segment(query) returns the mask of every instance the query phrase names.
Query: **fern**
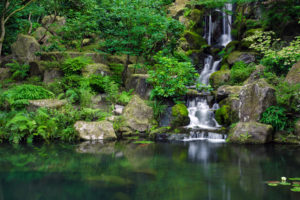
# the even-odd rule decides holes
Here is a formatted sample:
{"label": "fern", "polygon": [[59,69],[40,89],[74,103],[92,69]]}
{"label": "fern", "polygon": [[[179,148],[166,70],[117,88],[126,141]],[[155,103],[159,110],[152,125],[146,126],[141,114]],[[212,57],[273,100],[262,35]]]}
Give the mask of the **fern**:
{"label": "fern", "polygon": [[265,112],[262,115],[262,117],[260,121],[263,123],[272,125],[274,129],[278,131],[281,130],[285,130],[288,126],[288,119],[286,115],[286,109],[281,107],[276,106],[272,106],[268,108],[267,108]]}
{"label": "fern", "polygon": [[13,60],[13,63],[9,63],[5,65],[9,67],[10,67],[10,71],[12,74],[11,78],[17,80],[24,80],[28,75],[28,74],[30,67],[29,65],[25,64],[24,65],[20,64],[15,60]]}

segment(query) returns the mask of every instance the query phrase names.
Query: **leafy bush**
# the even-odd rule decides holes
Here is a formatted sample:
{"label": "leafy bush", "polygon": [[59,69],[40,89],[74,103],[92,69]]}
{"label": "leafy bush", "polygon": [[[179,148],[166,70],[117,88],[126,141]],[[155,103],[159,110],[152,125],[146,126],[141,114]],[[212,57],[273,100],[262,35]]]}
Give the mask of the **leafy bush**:
{"label": "leafy bush", "polygon": [[29,73],[30,66],[26,64],[21,64],[19,63],[15,60],[13,60],[13,63],[9,63],[5,65],[9,67],[10,67],[10,72],[12,73],[11,78],[17,80],[24,80],[28,75],[28,71]]}
{"label": "leafy bush", "polygon": [[186,86],[194,84],[196,76],[197,76],[196,71],[192,64],[189,62],[179,62],[176,58],[170,57],[163,57],[161,52],[154,56],[156,64],[153,66],[149,67],[150,69],[148,72],[150,76],[148,80],[154,87],[151,93],[152,100],[154,97],[163,98],[176,97],[181,96],[186,94],[187,90]]}
{"label": "leafy bush", "polygon": [[162,103],[164,102],[156,100],[155,100],[153,101],[149,101],[149,103],[148,103],[151,108],[152,106],[154,117],[154,119],[159,120],[164,112],[165,112],[168,106]]}
{"label": "leafy bush", "polygon": [[67,58],[62,65],[62,69],[65,74],[65,75],[80,74],[81,70],[89,64],[93,62],[92,61],[91,58],[87,57],[80,56],[80,57],[71,58]]}
{"label": "leafy bush", "polygon": [[33,100],[44,99],[53,98],[54,94],[51,92],[40,86],[38,86],[27,84],[23,84],[25,85],[18,85],[13,87],[6,91],[2,94],[2,99],[7,103],[14,108],[22,108],[24,105],[28,104],[28,100]]}
{"label": "leafy bush", "polygon": [[288,119],[286,115],[286,109],[282,107],[274,106],[270,106],[272,107],[267,108],[265,112],[263,113],[260,121],[263,123],[272,125],[275,130],[285,130],[288,126]]}
{"label": "leafy bush", "polygon": [[240,84],[246,80],[248,80],[247,79],[255,69],[256,68],[252,65],[248,65],[243,62],[244,61],[239,61],[241,62],[236,62],[233,66],[230,72],[230,80],[231,84],[236,85],[236,84]]}
{"label": "leafy bush", "polygon": [[280,76],[281,75],[286,75],[293,64],[300,60],[300,36],[296,37],[288,46],[283,43],[280,39],[275,39],[275,32],[268,32],[256,31],[254,35],[248,37],[248,38],[244,39],[252,43],[250,47],[251,48],[259,52],[264,55],[264,56],[261,62],[266,67],[266,71],[275,73]]}
{"label": "leafy bush", "polygon": [[290,84],[286,82],[280,82],[276,88],[276,93],[277,103],[280,105],[292,110],[293,111],[300,112],[300,84]]}

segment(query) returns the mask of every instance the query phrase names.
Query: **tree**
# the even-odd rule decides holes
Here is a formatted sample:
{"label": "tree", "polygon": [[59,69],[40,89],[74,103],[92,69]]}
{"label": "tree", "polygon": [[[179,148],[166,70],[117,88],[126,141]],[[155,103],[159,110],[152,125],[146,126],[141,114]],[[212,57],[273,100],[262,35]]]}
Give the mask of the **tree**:
{"label": "tree", "polygon": [[1,20],[0,24],[1,26],[0,45],[0,57],[2,54],[2,49],[3,43],[5,38],[6,30],[5,26],[8,20],[17,13],[23,10],[28,6],[35,0],[4,0],[0,6],[1,14]]}
{"label": "tree", "polygon": [[104,40],[103,47],[106,52],[114,54],[127,54],[127,63],[125,67],[124,74],[126,73],[129,62],[130,56],[147,56],[152,55],[156,52],[164,48],[168,48],[171,52],[176,46],[176,44],[183,30],[183,26],[178,21],[168,17],[164,14],[161,8],[165,4],[163,1],[151,0],[147,1],[141,0],[115,0],[107,5],[103,4],[104,8],[101,12],[100,27],[102,31],[102,37]]}

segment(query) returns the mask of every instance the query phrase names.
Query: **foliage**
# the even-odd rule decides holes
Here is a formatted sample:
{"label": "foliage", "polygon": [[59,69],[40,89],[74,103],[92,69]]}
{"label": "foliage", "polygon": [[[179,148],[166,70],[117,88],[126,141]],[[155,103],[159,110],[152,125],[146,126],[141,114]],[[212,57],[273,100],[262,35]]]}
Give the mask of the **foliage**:
{"label": "foliage", "polygon": [[150,76],[148,80],[154,87],[151,93],[151,98],[157,97],[158,98],[172,98],[180,96],[185,95],[187,91],[186,85],[190,85],[194,84],[196,76],[197,76],[196,71],[192,64],[189,62],[179,62],[176,58],[172,57],[164,57],[161,52],[153,57],[156,63],[154,66],[150,66],[148,72]]}
{"label": "foliage", "polygon": [[101,45],[103,46],[105,51],[113,54],[118,53],[130,55],[150,55],[159,50],[167,46],[172,51],[175,47],[180,36],[183,30],[183,26],[178,21],[166,16],[164,12],[162,11],[161,6],[165,4],[162,0],[151,0],[147,1],[141,0],[116,0],[112,3],[106,4],[100,14],[100,28],[103,30],[101,35],[104,41]]}
{"label": "foliage", "polygon": [[85,67],[92,62],[91,58],[87,57],[80,56],[80,57],[71,58],[67,58],[62,65],[62,69],[65,74],[65,75],[80,74],[81,70]]}
{"label": "foliage", "polygon": [[212,92],[214,90],[210,84],[208,85],[202,83],[198,83],[196,84],[196,88],[198,91],[205,92]]}
{"label": "foliage", "polygon": [[152,106],[153,111],[154,119],[159,120],[161,117],[163,113],[165,113],[166,110],[168,106],[164,104],[162,103],[164,102],[155,99],[154,101],[151,101],[148,103],[151,108]]}
{"label": "foliage", "polygon": [[286,109],[282,107],[274,106],[270,106],[272,107],[267,108],[265,112],[263,113],[260,121],[263,123],[272,125],[275,130],[277,131],[281,130],[285,130],[288,126],[288,119],[286,113]]}
{"label": "foliage", "polygon": [[261,62],[266,67],[266,71],[275,73],[280,76],[281,75],[286,75],[293,64],[300,60],[300,36],[296,37],[292,42],[290,42],[288,46],[283,47],[284,43],[278,38],[274,38],[275,34],[274,32],[268,32],[256,31],[255,34],[246,38],[245,41],[248,41],[252,43],[250,47],[251,48],[259,52],[264,55],[264,56]]}
{"label": "foliage", "polygon": [[256,68],[252,65],[248,65],[246,64],[242,61],[238,62],[236,62],[232,67],[230,73],[230,80],[231,84],[236,85],[236,84],[240,84],[246,80],[251,74],[255,69]]}
{"label": "foliage", "polygon": [[54,94],[40,86],[38,86],[27,84],[23,84],[25,85],[18,85],[13,87],[6,91],[1,95],[5,102],[9,104],[12,108],[21,108],[25,105],[28,104],[28,100],[34,100],[52,98],[54,97]]}
{"label": "foliage", "polygon": [[290,84],[286,82],[280,82],[276,88],[276,93],[277,103],[280,105],[292,110],[293,111],[300,112],[300,84]]}
{"label": "foliage", "polygon": [[30,66],[26,64],[21,64],[16,61],[17,60],[13,60],[13,63],[9,63],[5,65],[9,67],[10,67],[10,72],[12,73],[11,78],[17,80],[23,80],[27,77],[29,72]]}

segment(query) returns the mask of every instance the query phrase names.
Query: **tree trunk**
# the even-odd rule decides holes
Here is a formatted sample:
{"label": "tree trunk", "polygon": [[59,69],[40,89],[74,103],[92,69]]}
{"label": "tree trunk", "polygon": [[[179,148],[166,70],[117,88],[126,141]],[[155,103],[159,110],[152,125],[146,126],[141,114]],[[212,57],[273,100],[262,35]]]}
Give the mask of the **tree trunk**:
{"label": "tree trunk", "polygon": [[2,49],[4,41],[5,35],[5,22],[4,17],[5,16],[1,17],[1,28],[0,43],[0,57],[2,54]]}

